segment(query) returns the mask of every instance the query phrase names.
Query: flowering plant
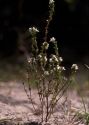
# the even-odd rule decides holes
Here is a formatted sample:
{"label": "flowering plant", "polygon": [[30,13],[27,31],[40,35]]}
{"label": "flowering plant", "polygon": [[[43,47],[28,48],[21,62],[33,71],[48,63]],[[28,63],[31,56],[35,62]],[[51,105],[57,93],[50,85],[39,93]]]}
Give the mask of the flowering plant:
{"label": "flowering plant", "polygon": [[[56,105],[57,105],[57,103],[63,95],[66,90],[69,86],[71,81],[71,76],[70,78],[66,78],[63,74],[64,71],[66,70],[65,67],[61,66],[61,62],[63,61],[62,56],[61,58],[58,51],[57,42],[56,40],[53,36],[47,43],[48,30],[50,22],[52,19],[54,11],[54,0],[49,0],[49,17],[47,21],[47,24],[45,28],[45,36],[43,44],[42,42],[41,50],[39,50],[37,45],[36,34],[39,32],[37,28],[33,27],[28,29],[31,35],[32,43],[32,54],[31,52],[32,57],[28,57],[27,55],[27,60],[28,64],[27,68],[28,74],[28,80],[30,95],[30,97],[27,97],[33,102],[31,96],[31,86],[29,73],[30,74],[33,76],[35,82],[35,86],[38,92],[40,102],[41,106],[41,122],[48,122],[48,121],[53,113]],[[48,56],[47,49],[48,51],[50,44],[51,42],[54,46],[54,54],[50,54],[49,58]],[[78,69],[77,65],[75,64],[73,64],[71,68],[71,69],[75,70],[74,71]],[[32,103],[34,109],[36,112],[36,109],[33,103]]]}

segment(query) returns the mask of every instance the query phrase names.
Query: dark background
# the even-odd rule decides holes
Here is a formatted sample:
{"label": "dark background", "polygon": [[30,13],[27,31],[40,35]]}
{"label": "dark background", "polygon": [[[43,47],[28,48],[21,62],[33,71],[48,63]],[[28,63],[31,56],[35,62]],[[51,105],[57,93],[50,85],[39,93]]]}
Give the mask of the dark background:
{"label": "dark background", "polygon": [[[45,19],[46,20],[48,16],[48,5],[49,1],[47,0],[0,0],[0,58],[4,58],[15,55],[15,54],[20,53],[22,54],[24,50],[24,45],[26,48],[26,44],[28,44],[28,42],[29,36],[27,31],[29,27],[34,26],[35,26],[41,31],[40,35],[38,35],[39,45],[40,47],[40,43],[43,42],[44,30],[46,23]],[[57,39],[60,53],[61,56],[63,56],[65,65],[66,64],[70,64],[78,62],[87,63],[89,62],[89,44],[88,46],[89,38],[89,4],[88,0],[55,0],[55,12],[53,20],[50,25],[49,30],[49,35],[50,37],[54,36]],[[26,41],[27,43],[24,44],[24,41]]]}

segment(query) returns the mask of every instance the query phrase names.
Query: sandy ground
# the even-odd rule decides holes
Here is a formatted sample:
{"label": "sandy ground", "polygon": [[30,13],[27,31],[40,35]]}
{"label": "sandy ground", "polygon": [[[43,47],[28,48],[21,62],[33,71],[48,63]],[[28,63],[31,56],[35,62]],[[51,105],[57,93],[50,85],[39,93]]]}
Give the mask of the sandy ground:
{"label": "sandy ground", "polygon": [[[35,121],[40,121],[41,116],[40,115],[39,113],[34,113],[33,108],[31,103],[28,99],[26,93],[25,93],[23,85],[21,83],[17,83],[9,82],[7,83],[0,83],[0,120],[3,119],[8,119],[15,120],[20,122]],[[77,92],[72,91],[72,92],[67,93],[67,99],[65,102],[66,95],[66,93],[64,97],[62,97],[62,98],[55,109],[54,114],[52,117],[50,122],[53,124],[57,124],[58,121],[58,125],[69,125],[69,123],[73,122],[74,119],[75,119],[76,124],[79,121],[75,118],[72,120],[72,115],[76,113],[77,111],[82,112],[84,111],[83,105],[81,99],[76,93]],[[36,106],[39,112],[39,104],[38,97],[36,91],[37,90],[32,90],[32,97],[34,100],[35,108]],[[80,123],[79,123],[79,125],[84,125]],[[87,100],[87,105],[88,103],[88,98]],[[68,110],[70,111],[67,111]]]}

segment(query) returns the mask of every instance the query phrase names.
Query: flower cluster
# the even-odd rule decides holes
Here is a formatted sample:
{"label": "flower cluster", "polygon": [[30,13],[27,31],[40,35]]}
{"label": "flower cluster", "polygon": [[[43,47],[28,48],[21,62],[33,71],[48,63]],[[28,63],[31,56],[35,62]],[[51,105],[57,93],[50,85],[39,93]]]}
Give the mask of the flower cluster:
{"label": "flower cluster", "polygon": [[49,0],[49,4],[53,4],[54,2],[54,0]]}
{"label": "flower cluster", "polygon": [[55,43],[56,41],[56,40],[53,36],[51,39],[50,37],[50,42]]}
{"label": "flower cluster", "polygon": [[61,72],[66,70],[65,67],[59,66],[61,65],[55,65],[57,66],[52,69],[55,71]]}
{"label": "flower cluster", "polygon": [[61,57],[59,57],[59,61],[62,62],[63,60],[63,58]]}
{"label": "flower cluster", "polygon": [[32,57],[28,57],[27,60],[28,64],[31,65],[32,63],[36,64],[36,59]]}
{"label": "flower cluster", "polygon": [[54,14],[54,9],[55,5],[54,4],[54,0],[49,0],[49,5],[50,11],[49,9],[49,14],[52,20],[53,12]]}
{"label": "flower cluster", "polygon": [[37,28],[33,27],[31,28],[29,28],[29,30],[30,34],[34,36],[35,35],[37,35],[35,34],[39,32],[39,30]]}
{"label": "flower cluster", "polygon": [[50,59],[49,60],[50,63],[57,62],[58,62],[58,59],[56,55],[52,54]]}
{"label": "flower cluster", "polygon": [[49,46],[48,42],[44,42],[42,46],[43,49],[47,50]]}
{"label": "flower cluster", "polygon": [[39,54],[38,57],[38,59],[41,63],[43,61],[45,64],[47,62],[47,58],[46,55]]}
{"label": "flower cluster", "polygon": [[39,30],[37,28],[33,27],[31,28],[29,28],[29,32],[39,32]]}
{"label": "flower cluster", "polygon": [[72,69],[76,71],[77,69],[78,71],[78,65],[77,64],[73,64],[71,68]]}
{"label": "flower cluster", "polygon": [[39,54],[38,57],[38,61],[41,62],[43,61],[43,58],[41,54]]}
{"label": "flower cluster", "polygon": [[50,59],[49,60],[50,65],[49,63],[50,67],[50,73],[54,73],[56,71],[57,72],[61,72],[65,70],[65,67],[60,66],[60,62],[64,61],[63,60],[62,57],[58,57],[57,55],[52,54]]}

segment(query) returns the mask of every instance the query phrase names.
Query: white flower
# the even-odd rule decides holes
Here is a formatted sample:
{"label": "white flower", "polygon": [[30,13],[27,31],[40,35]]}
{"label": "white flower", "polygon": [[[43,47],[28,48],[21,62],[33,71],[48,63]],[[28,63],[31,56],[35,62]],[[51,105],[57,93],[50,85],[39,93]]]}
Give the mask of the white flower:
{"label": "white flower", "polygon": [[61,68],[58,64],[57,66],[57,70],[61,69]]}
{"label": "white flower", "polygon": [[60,71],[66,70],[65,67],[62,67],[58,65],[57,64],[57,68],[56,66],[57,70],[61,70]]}
{"label": "white flower", "polygon": [[55,58],[55,61],[58,62],[58,60],[59,59]]}
{"label": "white flower", "polygon": [[59,61],[62,62],[63,60],[63,58],[61,57],[59,57]]}
{"label": "white flower", "polygon": [[49,0],[49,4],[53,4],[54,2],[54,0]]}
{"label": "white flower", "polygon": [[31,63],[32,62],[32,58],[27,58],[28,63]]}
{"label": "white flower", "polygon": [[44,75],[49,75],[49,72],[48,71],[44,71]]}
{"label": "white flower", "polygon": [[39,30],[37,28],[33,27],[31,28],[29,28],[29,32],[33,33],[33,32],[37,33],[35,32],[39,32]]}
{"label": "white flower", "polygon": [[61,67],[62,70],[66,70],[65,67]]}
{"label": "white flower", "polygon": [[47,62],[47,57],[45,55],[44,58],[45,62]]}
{"label": "white flower", "polygon": [[78,68],[77,64],[73,64],[71,68],[71,69],[78,70]]}
{"label": "white flower", "polygon": [[42,55],[40,54],[39,53],[38,58],[42,58]]}
{"label": "white flower", "polygon": [[52,59],[56,62],[58,62],[58,60],[56,56],[57,55],[52,55]]}
{"label": "white flower", "polygon": [[42,62],[43,60],[43,58],[41,54],[39,54],[38,57],[38,61]]}
{"label": "white flower", "polygon": [[55,43],[56,41],[56,40],[53,36],[51,39],[50,37],[50,42],[51,42]]}
{"label": "white flower", "polygon": [[51,64],[53,62],[52,58],[50,58],[49,61]]}
{"label": "white flower", "polygon": [[46,41],[45,43],[44,41],[43,46],[45,49],[48,49],[49,45]]}

